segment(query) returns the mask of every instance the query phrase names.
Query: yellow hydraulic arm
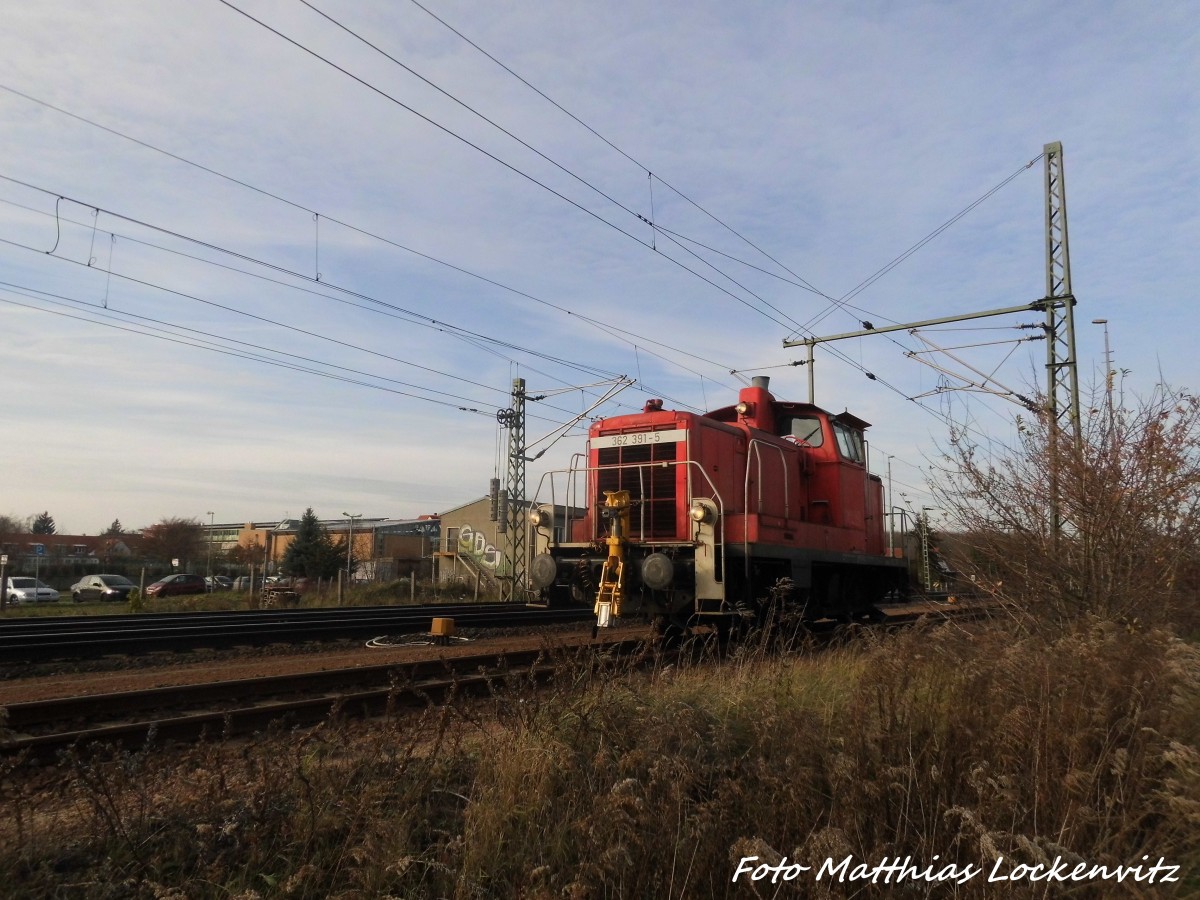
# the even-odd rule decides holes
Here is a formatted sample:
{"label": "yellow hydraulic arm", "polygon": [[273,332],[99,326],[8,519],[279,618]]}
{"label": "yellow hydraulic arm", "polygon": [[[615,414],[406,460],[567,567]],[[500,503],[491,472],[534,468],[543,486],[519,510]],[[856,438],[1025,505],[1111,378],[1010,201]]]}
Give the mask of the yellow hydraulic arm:
{"label": "yellow hydraulic arm", "polygon": [[620,616],[623,593],[625,554],[625,545],[629,531],[630,507],[630,496],[627,490],[617,491],[605,491],[605,503],[600,512],[602,517],[609,520],[609,534],[606,540],[608,555],[601,571],[600,584],[595,606],[598,627],[609,627],[611,616]]}

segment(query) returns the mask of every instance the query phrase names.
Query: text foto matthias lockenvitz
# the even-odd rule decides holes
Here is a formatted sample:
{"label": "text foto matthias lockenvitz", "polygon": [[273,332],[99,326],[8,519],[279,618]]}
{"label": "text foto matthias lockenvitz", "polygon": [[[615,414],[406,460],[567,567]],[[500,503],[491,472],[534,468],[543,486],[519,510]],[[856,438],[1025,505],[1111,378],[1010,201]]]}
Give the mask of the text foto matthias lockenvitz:
{"label": "text foto matthias lockenvitz", "polygon": [[843,883],[852,882],[869,882],[875,884],[900,884],[906,882],[951,882],[963,884],[987,873],[987,882],[1138,882],[1148,884],[1179,882],[1178,866],[1168,864],[1162,856],[1155,862],[1147,855],[1134,865],[1102,865],[1084,861],[1068,862],[1059,857],[1049,864],[1020,864],[1007,861],[1000,855],[988,869],[987,865],[939,863],[939,855],[934,855],[930,863],[923,865],[913,862],[912,857],[896,858],[885,857],[876,863],[856,861],[852,855],[839,860],[828,858],[818,864],[807,865],[784,858],[777,864],[761,863],[758,856],[742,857],[731,881],[761,882],[767,879],[773,884],[793,881],[800,878]]}

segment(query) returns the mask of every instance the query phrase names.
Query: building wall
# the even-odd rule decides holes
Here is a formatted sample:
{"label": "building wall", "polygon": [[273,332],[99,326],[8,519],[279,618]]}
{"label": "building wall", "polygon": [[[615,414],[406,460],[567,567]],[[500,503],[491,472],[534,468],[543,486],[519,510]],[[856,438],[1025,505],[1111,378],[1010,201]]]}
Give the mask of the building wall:
{"label": "building wall", "polygon": [[442,580],[471,576],[476,571],[493,577],[509,575],[511,568],[505,558],[506,536],[499,533],[499,523],[490,521],[491,501],[485,497],[475,502],[441,514],[441,549],[438,557],[442,560],[440,575]]}

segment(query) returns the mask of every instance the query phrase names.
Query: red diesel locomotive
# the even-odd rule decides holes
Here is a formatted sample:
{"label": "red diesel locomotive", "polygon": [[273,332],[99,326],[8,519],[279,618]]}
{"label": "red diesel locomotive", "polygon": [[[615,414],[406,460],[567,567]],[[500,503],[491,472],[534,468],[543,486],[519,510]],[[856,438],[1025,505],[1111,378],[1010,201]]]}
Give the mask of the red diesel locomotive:
{"label": "red diesel locomotive", "polygon": [[747,618],[765,619],[783,584],[791,585],[784,602],[799,609],[805,619],[871,617],[882,597],[907,585],[907,565],[886,555],[883,483],[868,471],[864,421],[848,413],[832,414],[811,404],[776,401],[764,376],[740,392],[738,404],[703,414],[665,410],[661,400],[649,400],[641,413],[605,418],[591,425],[586,459],[578,455],[569,470],[545,475],[531,510],[533,556],[529,566],[529,581],[543,603],[594,602],[599,626],[618,616],[645,615],[667,628],[685,629],[696,624],[712,624],[723,630]]}

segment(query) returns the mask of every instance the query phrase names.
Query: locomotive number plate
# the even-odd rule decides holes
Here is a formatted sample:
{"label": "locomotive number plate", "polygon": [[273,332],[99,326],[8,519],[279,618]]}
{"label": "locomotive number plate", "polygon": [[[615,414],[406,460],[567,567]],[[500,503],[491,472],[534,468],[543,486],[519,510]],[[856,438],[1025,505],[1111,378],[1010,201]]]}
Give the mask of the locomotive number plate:
{"label": "locomotive number plate", "polygon": [[656,431],[603,435],[591,439],[590,446],[594,449],[612,447],[636,446],[663,443],[673,443],[685,441],[688,429],[673,429]]}

